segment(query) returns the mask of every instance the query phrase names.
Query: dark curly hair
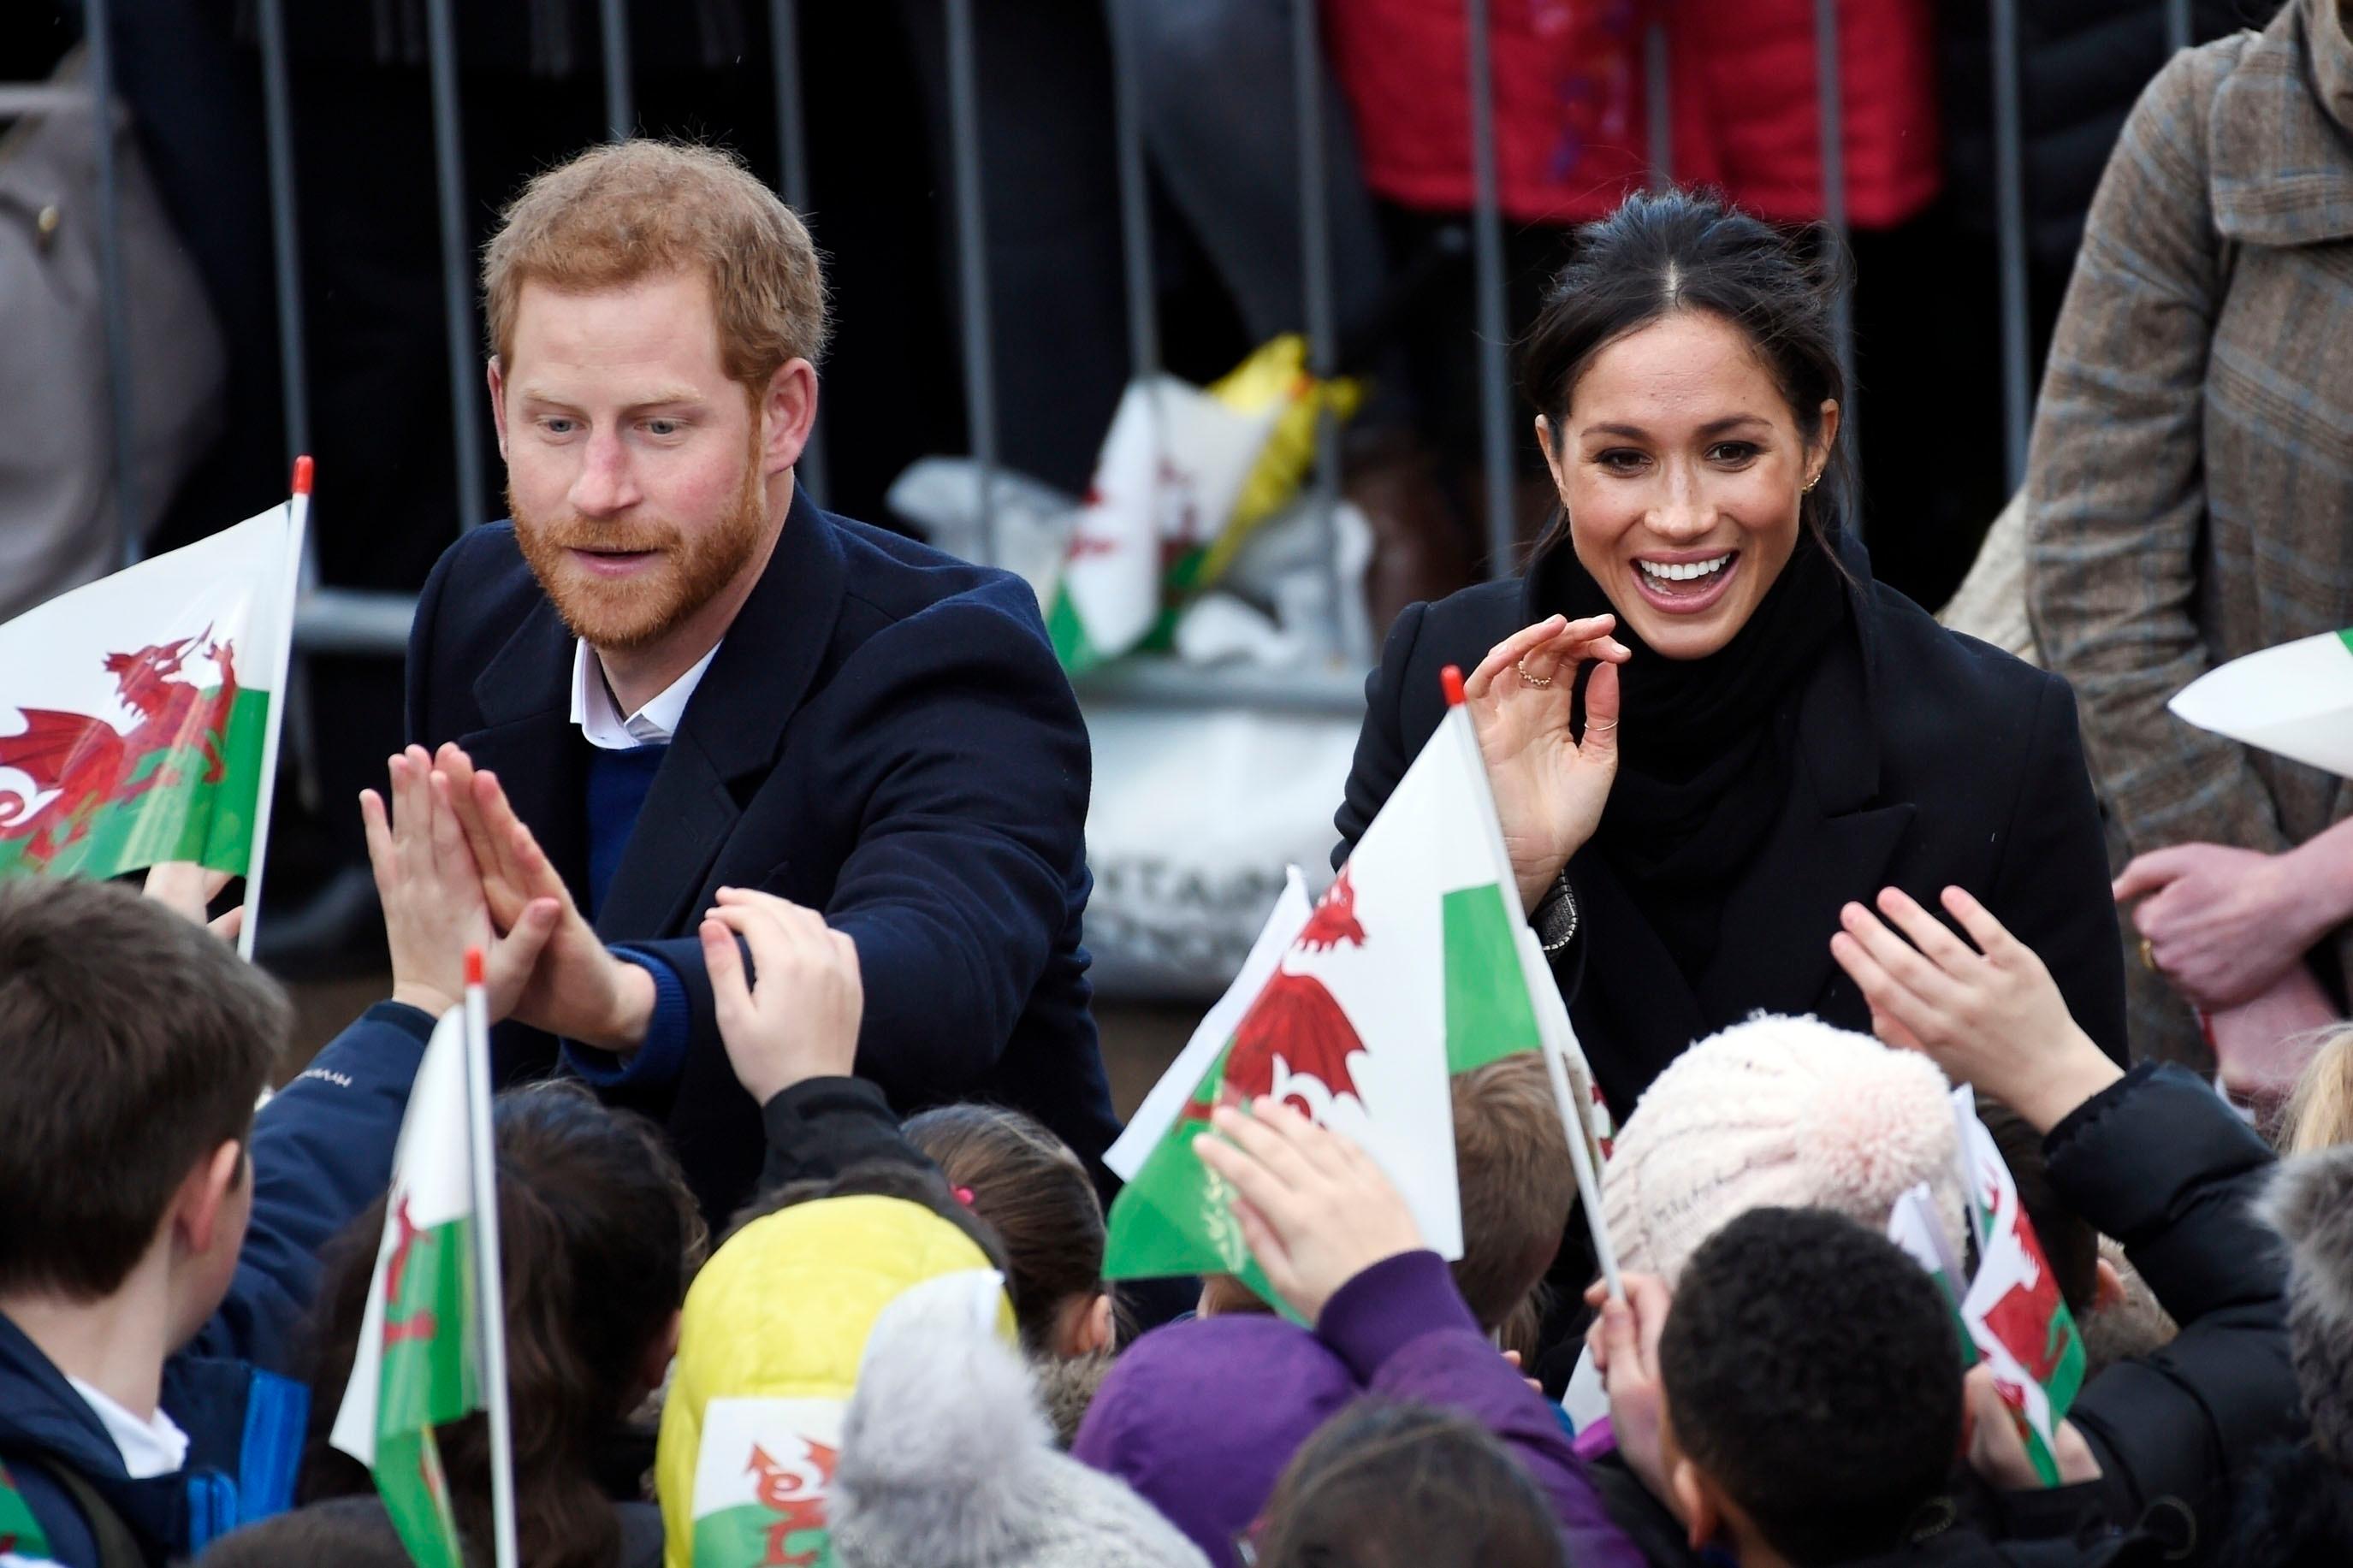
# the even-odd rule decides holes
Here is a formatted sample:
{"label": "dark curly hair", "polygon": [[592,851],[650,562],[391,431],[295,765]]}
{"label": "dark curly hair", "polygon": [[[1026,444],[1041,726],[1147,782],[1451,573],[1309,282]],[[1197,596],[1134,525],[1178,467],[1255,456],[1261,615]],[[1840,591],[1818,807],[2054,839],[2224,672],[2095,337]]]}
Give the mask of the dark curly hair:
{"label": "dark curly hair", "polygon": [[1767,1207],[1743,1214],[1704,1244],[1684,1268],[1660,1343],[1660,1366],[1672,1431],[1683,1453],[1733,1500],[1778,1552],[1795,1563],[1837,1562],[1896,1549],[1917,1514],[1942,1491],[1958,1453],[1964,1396],[1957,1329],[1946,1300],[1923,1268],[1888,1239],[1832,1211]]}

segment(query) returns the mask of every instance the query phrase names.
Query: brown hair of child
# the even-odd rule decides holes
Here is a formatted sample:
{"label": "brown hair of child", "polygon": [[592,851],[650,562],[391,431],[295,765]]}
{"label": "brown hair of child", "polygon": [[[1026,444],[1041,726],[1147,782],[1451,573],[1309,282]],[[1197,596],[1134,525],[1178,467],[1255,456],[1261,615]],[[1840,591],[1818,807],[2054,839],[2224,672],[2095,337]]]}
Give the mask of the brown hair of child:
{"label": "brown hair of child", "polygon": [[921,1113],[905,1122],[905,1136],[938,1165],[947,1184],[998,1237],[1008,1263],[1008,1288],[1025,1351],[1036,1357],[1071,1357],[1109,1348],[1113,1333],[1110,1290],[1103,1278],[1106,1240],[1105,1218],[1092,1183],[1083,1165],[1068,1145],[1035,1120],[1008,1108],[961,1102]]}
{"label": "brown hair of child", "polygon": [[1415,1404],[1367,1397],[1343,1409],[1304,1443],[1276,1482],[1255,1547],[1255,1561],[1268,1568],[1306,1568],[1342,1562],[1358,1568],[1400,1568],[1439,1562],[1491,1564],[1497,1568],[1560,1568],[1567,1561],[1556,1519],[1542,1492],[1496,1437],[1465,1415]]}
{"label": "brown hair of child", "polygon": [[113,1294],[148,1250],[191,1169],[227,1143],[249,1142],[257,1100],[290,1032],[292,1012],[279,984],[206,930],[125,887],[102,882],[28,879],[0,885],[0,1052],[8,1084],[0,1100],[0,1292],[39,1291],[89,1302]]}
{"label": "brown hair of child", "polygon": [[1577,1193],[1575,1170],[1546,1068],[1539,1052],[1521,1052],[1452,1077],[1451,1094],[1464,1256],[1451,1266],[1457,1286],[1482,1329],[1501,1336],[1503,1347],[1532,1354],[1534,1332],[1542,1317],[1531,1301],[1557,1251]]}
{"label": "brown hair of child", "polygon": [[[675,1348],[678,1314],[708,1239],[699,1210],[658,1129],[637,1113],[607,1108],[578,1082],[554,1080],[505,1092],[495,1102],[500,1228],[520,1556],[535,1568],[609,1568],[621,1546],[620,1524],[599,1475],[632,1411],[659,1382]],[[304,1500],[374,1490],[366,1471],[326,1445],[330,1427],[353,1361],[385,1212],[381,1199],[332,1243],[313,1317],[313,1401],[305,1468]],[[479,1414],[440,1429],[441,1455],[460,1532],[479,1551],[491,1538],[488,1432]]]}

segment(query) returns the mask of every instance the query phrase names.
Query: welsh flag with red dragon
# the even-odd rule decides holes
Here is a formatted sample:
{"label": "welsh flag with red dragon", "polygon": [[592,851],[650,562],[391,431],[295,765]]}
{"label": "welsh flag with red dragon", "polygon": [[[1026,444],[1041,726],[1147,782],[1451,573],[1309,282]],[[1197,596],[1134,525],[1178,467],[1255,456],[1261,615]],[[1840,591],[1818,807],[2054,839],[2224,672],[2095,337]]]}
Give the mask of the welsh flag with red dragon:
{"label": "welsh flag with red dragon", "polygon": [[1146,1101],[1106,1161],[1128,1181],[1109,1215],[1108,1279],[1229,1272],[1273,1300],[1230,1212],[1232,1192],[1200,1163],[1190,1146],[1216,1106],[1271,1094],[1361,1143],[1401,1190],[1430,1247],[1451,1259],[1462,1249],[1448,1076],[1541,1044],[1514,888],[1469,713],[1456,705],[1452,706],[1324,895],[1310,909],[1296,879],[1236,984]]}
{"label": "welsh flag with red dragon", "polygon": [[464,1560],[432,1428],[482,1408],[481,1315],[486,1310],[477,1279],[472,1163],[469,1136],[463,1011],[454,1009],[438,1026],[419,1068],[396,1144],[386,1215],[352,1373],[331,1434],[331,1445],[370,1467],[398,1534],[420,1568],[463,1568]]}
{"label": "welsh flag with red dragon", "polygon": [[300,527],[293,506],[286,505],[51,600],[0,627],[0,875],[113,876],[164,861],[193,860],[218,870],[247,874],[254,853],[276,705],[287,658]]}

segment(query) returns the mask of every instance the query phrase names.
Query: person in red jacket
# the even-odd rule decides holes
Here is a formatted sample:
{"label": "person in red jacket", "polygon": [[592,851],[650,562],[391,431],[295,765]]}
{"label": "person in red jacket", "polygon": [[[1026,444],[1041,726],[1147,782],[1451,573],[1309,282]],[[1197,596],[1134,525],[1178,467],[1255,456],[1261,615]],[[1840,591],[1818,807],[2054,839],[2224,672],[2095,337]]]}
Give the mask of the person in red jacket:
{"label": "person in red jacket", "polygon": [[[1667,27],[1672,144],[1664,163],[1678,182],[1721,187],[1737,206],[1774,221],[1806,221],[1824,216],[1813,7],[1807,0],[1678,0],[1669,6],[1633,0],[1493,0],[1490,16],[1502,208],[1514,223],[1567,226],[1603,216],[1651,173],[1643,51],[1653,16]],[[1325,45],[1355,111],[1366,178],[1377,195],[1411,210],[1460,211],[1472,205],[1472,176],[1465,0],[1332,0],[1326,8]],[[1933,9],[1927,0],[1844,0],[1837,6],[1847,220],[1860,228],[1890,228],[1926,207],[1941,180]]]}

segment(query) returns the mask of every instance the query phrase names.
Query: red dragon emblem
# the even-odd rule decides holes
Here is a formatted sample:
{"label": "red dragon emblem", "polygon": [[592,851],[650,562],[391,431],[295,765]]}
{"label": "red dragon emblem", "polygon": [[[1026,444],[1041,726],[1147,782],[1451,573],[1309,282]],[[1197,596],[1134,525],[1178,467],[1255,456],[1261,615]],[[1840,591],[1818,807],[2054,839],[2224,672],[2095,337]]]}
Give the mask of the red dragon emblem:
{"label": "red dragon emblem", "polygon": [[[1335,1099],[1357,1092],[1347,1066],[1348,1056],[1365,1047],[1341,1007],[1320,980],[1279,966],[1237,1026],[1214,1100],[1200,1098],[1187,1103],[1179,1119],[1207,1121],[1216,1104],[1239,1105],[1274,1090],[1276,1059],[1280,1058],[1293,1076],[1317,1079]],[[1345,866],[1294,941],[1292,952],[1325,952],[1342,944],[1363,947],[1368,939],[1354,910],[1355,897],[1348,869]],[[1313,1119],[1316,1110],[1301,1093],[1287,1093],[1285,1101]]]}
{"label": "red dragon emblem", "polygon": [[[99,810],[180,782],[178,772],[162,764],[162,758],[176,751],[195,749],[205,761],[204,782],[216,784],[225,776],[227,721],[237,690],[231,642],[213,643],[208,630],[190,638],[105,656],[103,668],[116,678],[121,705],[139,717],[128,732],[104,719],[81,713],[41,709],[19,709],[26,726],[20,733],[0,736],[0,767],[15,769],[33,781],[33,796],[0,789],[0,840],[26,840],[24,860],[38,868],[85,835]],[[214,660],[220,675],[218,689],[208,695],[179,676],[190,653]],[[32,801],[49,790],[58,792],[36,810]]]}
{"label": "red dragon emblem", "polygon": [[767,1552],[760,1568],[807,1568],[818,1561],[822,1550],[817,1547],[788,1552],[787,1542],[802,1532],[825,1529],[827,1523],[825,1489],[830,1483],[839,1460],[836,1449],[803,1437],[804,1457],[793,1462],[778,1462],[755,1443],[745,1471],[758,1476],[757,1502],[780,1516],[766,1530]]}
{"label": "red dragon emblem", "polygon": [[1985,1312],[1985,1326],[2011,1353],[2038,1384],[2049,1384],[2071,1345],[2073,1332],[2054,1276],[2030,1237],[2029,1258],[2036,1271],[2031,1281],[2014,1284]]}
{"label": "red dragon emblem", "polygon": [[404,1192],[393,1214],[397,1236],[386,1264],[385,1284],[386,1310],[383,1333],[385,1349],[407,1341],[431,1342],[438,1334],[437,1316],[429,1308],[420,1307],[396,1320],[389,1314],[401,1301],[402,1285],[416,1241],[423,1233],[411,1219],[409,1196]]}

